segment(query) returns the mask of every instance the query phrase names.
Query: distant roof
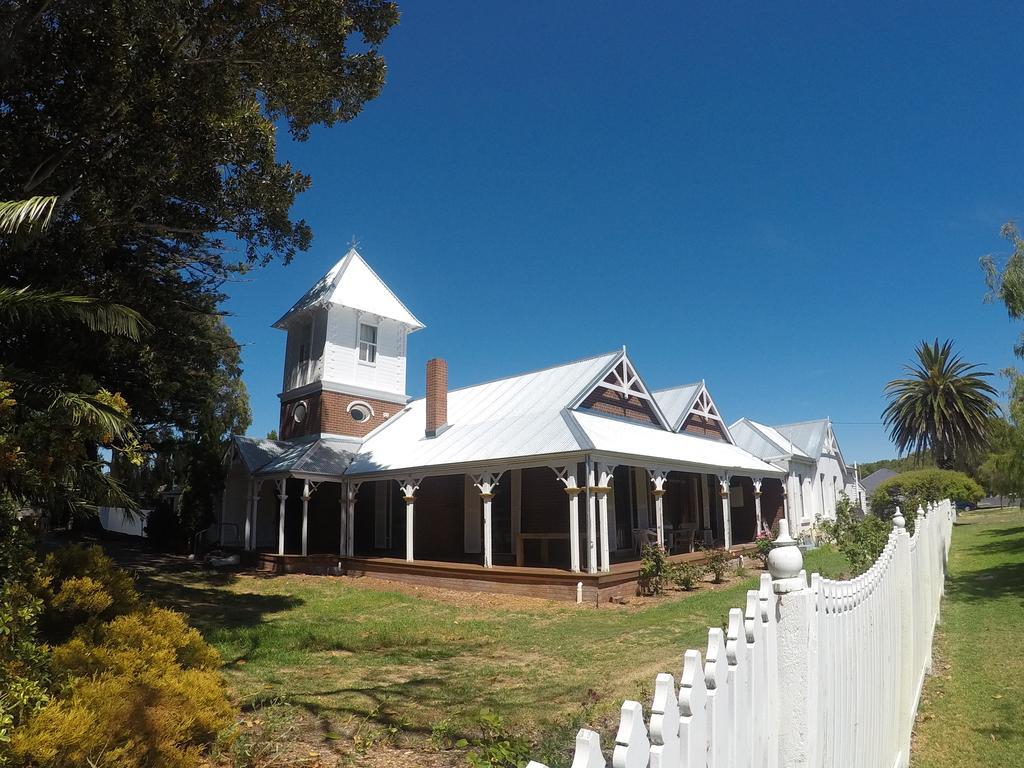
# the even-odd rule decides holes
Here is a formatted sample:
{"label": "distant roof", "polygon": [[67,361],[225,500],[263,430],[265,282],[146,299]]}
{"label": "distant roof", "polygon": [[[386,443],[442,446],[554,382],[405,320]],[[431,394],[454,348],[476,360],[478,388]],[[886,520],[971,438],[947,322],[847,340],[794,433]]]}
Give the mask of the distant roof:
{"label": "distant roof", "polygon": [[447,413],[450,426],[432,438],[424,437],[425,399],[414,400],[405,409],[368,437],[348,471],[353,474],[563,453],[580,450],[580,442],[574,431],[575,423],[563,414],[567,405],[586,388],[595,384],[622,353],[616,351],[528,373],[449,391]]}
{"label": "distant roof", "polygon": [[275,328],[285,329],[290,318],[311,307],[332,304],[341,305],[405,323],[414,331],[425,326],[411,313],[353,247],[274,324]]}
{"label": "distant roof", "polygon": [[862,487],[869,493],[873,492],[881,483],[890,478],[897,476],[898,473],[888,468],[881,468],[860,480]]}
{"label": "distant roof", "polygon": [[796,423],[776,426],[775,430],[796,445],[809,457],[816,459],[820,457],[828,433],[829,419],[817,419]]}
{"label": "distant roof", "polygon": [[243,437],[234,437],[234,442],[250,473],[254,476],[261,477],[290,475],[335,477],[343,473],[361,444],[357,441],[326,438],[303,441],[274,441]]}
{"label": "distant roof", "polygon": [[701,386],[702,382],[688,384],[652,391],[652,395],[668,421],[674,429],[678,428],[680,422],[690,410]]}
{"label": "distant roof", "polygon": [[744,417],[728,427],[736,444],[758,457],[764,459],[774,459],[792,456],[808,459],[810,458],[804,451],[787,437],[774,428]]}

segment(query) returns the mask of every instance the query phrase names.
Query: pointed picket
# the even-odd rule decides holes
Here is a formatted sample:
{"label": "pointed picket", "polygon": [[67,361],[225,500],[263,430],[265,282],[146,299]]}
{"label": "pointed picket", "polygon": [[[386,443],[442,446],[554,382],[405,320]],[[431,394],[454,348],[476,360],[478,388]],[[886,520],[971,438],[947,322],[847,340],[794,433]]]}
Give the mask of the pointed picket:
{"label": "pointed picket", "polygon": [[622,706],[619,727],[616,737],[612,763],[614,768],[646,768],[648,762],[650,747],[646,728],[644,724],[642,707],[638,702],[626,700]]}
{"label": "pointed picket", "polygon": [[584,728],[579,731],[577,735],[573,760],[570,768],[606,768],[606,762],[600,747],[600,737],[596,732]]}
{"label": "pointed picket", "polygon": [[650,752],[650,768],[680,768],[680,738],[679,733],[680,723],[679,708],[674,679],[670,674],[660,673],[656,679],[650,726],[650,732],[652,744]]}
{"label": "pointed picket", "polygon": [[728,684],[728,663],[725,646],[724,632],[718,627],[709,629],[707,650],[705,658],[705,681],[708,691],[709,765],[713,768],[732,768],[731,759],[732,735],[731,730],[731,707],[730,690]]}
{"label": "pointed picket", "polygon": [[731,713],[730,717],[734,731],[732,763],[733,768],[751,768],[753,749],[751,721],[753,712],[751,704],[751,670],[753,648],[748,644],[744,621],[744,614],[738,607],[730,610],[727,631],[726,651],[729,664],[728,676],[731,695]]}
{"label": "pointed picket", "polygon": [[684,663],[679,692],[680,726],[680,748],[683,768],[704,768],[708,765],[709,737],[707,714],[707,692],[701,655],[697,650],[687,650],[684,656]]}

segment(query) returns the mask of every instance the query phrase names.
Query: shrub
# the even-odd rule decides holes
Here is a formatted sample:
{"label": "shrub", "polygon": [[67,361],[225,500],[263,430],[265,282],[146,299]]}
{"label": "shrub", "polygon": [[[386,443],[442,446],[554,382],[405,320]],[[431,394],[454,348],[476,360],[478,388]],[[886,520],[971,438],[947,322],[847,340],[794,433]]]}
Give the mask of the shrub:
{"label": "shrub", "polygon": [[702,566],[692,563],[682,563],[673,568],[672,580],[677,587],[683,590],[688,591],[695,589],[699,581],[703,578],[705,571]]}
{"label": "shrub", "polygon": [[0,498],[0,765],[6,765],[6,748],[11,730],[44,706],[48,700],[48,650],[37,643],[37,621],[43,605],[37,594],[44,590],[46,583],[34,554],[34,544],[28,530],[15,517],[9,504]]}
{"label": "shrub", "polygon": [[951,470],[933,469],[922,469],[902,473],[881,483],[871,495],[870,504],[872,513],[885,519],[891,519],[897,506],[901,507],[907,520],[907,528],[912,531],[917,508],[921,506],[947,498],[959,503],[976,504],[985,494],[980,485],[964,473]]}
{"label": "shrub", "polygon": [[726,550],[721,548],[717,548],[708,551],[707,557],[705,563],[707,570],[713,574],[713,581],[717,584],[723,582],[732,558]]}
{"label": "shrub", "polygon": [[656,546],[643,546],[638,582],[638,591],[643,595],[656,595],[663,593],[665,582],[671,573],[671,567],[664,549]]}
{"label": "shrub", "polygon": [[202,746],[229,722],[231,711],[216,671],[178,669],[170,673],[157,669],[147,670],[136,676],[113,674],[74,679],[63,697],[54,699],[12,735],[11,748],[14,755],[22,764],[55,768],[77,768],[84,766],[131,768],[155,765],[186,768],[199,764]]}
{"label": "shrub", "polygon": [[42,596],[46,606],[40,618],[40,629],[45,639],[55,643],[64,641],[81,625],[91,621],[108,621],[137,609],[140,602],[131,575],[118,568],[110,558],[106,556],[98,546],[70,546],[59,549],[47,556],[42,570],[49,582]]}
{"label": "shrub", "polygon": [[[141,604],[130,575],[120,570],[98,547],[69,547],[50,554],[34,580],[26,577],[3,585],[5,595],[15,586],[29,593],[40,616],[38,632],[32,630],[32,615],[25,615],[19,624],[28,633],[22,655],[30,659],[33,652],[45,660],[45,676],[33,689],[28,682],[12,681],[8,666],[4,665],[4,687],[0,694],[0,738],[16,765],[61,767],[82,766],[140,768],[145,765],[187,768],[201,764],[203,750],[231,720],[233,712],[218,673],[219,657],[179,613]],[[39,641],[42,635],[58,643],[50,650]],[[4,622],[5,604],[0,606],[0,622]],[[5,641],[0,630],[0,650]],[[0,750],[0,765],[6,757]]]}
{"label": "shrub", "polygon": [[864,573],[872,566],[885,547],[891,527],[890,523],[872,514],[858,520],[853,502],[844,495],[839,500],[836,507],[836,520],[822,522],[822,529],[829,540],[835,543],[836,547],[848,562],[854,576]]}
{"label": "shrub", "polygon": [[201,751],[230,721],[232,712],[217,670],[218,655],[178,613],[153,607],[125,615],[106,623],[81,625],[73,638],[52,650],[53,673],[65,681],[57,695],[11,735],[11,752],[25,764],[68,768],[85,765],[126,767],[157,765],[183,768],[200,764]]}
{"label": "shrub", "polygon": [[762,531],[757,534],[755,543],[756,548],[755,555],[761,562],[763,567],[767,568],[768,557],[773,547],[774,536]]}

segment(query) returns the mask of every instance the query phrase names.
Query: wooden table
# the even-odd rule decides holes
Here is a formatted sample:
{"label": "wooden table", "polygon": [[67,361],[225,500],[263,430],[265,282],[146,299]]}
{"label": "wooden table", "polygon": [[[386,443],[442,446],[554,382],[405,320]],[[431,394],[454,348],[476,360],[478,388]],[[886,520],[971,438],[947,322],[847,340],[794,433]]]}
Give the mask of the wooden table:
{"label": "wooden table", "polygon": [[524,540],[537,540],[541,542],[541,558],[542,562],[547,563],[549,559],[549,542],[552,540],[569,540],[569,533],[520,533],[516,535],[516,565],[520,566],[524,565]]}

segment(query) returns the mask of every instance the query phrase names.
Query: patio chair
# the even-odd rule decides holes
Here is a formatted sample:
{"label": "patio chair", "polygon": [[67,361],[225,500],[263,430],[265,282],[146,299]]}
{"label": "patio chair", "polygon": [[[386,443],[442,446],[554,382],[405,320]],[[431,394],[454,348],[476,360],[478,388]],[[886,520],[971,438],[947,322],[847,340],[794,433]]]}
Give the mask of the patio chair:
{"label": "patio chair", "polygon": [[657,545],[657,533],[656,529],[650,528],[639,528],[633,530],[633,534],[635,543],[636,551],[641,554],[645,546],[653,547]]}
{"label": "patio chair", "polygon": [[684,547],[686,552],[693,552],[695,548],[696,527],[691,526],[681,526],[671,532],[672,552],[683,551]]}

